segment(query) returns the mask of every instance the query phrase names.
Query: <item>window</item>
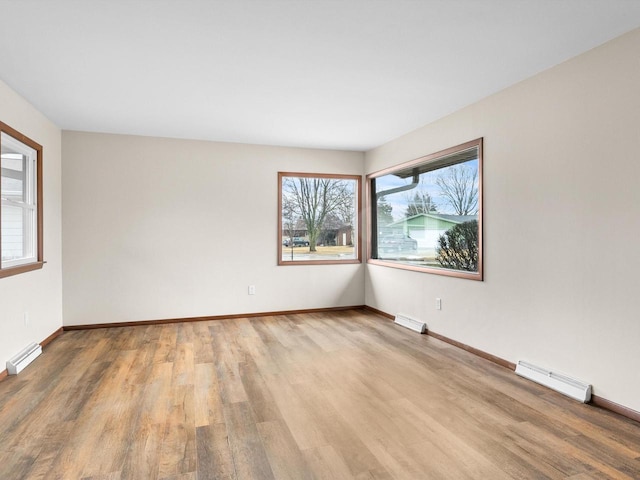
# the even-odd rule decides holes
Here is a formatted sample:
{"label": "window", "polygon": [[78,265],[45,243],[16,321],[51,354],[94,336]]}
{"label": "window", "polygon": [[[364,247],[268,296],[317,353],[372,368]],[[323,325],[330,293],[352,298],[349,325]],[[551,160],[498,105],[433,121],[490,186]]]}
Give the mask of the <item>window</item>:
{"label": "window", "polygon": [[278,247],[278,265],[306,264],[357,263],[361,261],[359,228],[360,196],[361,180],[360,176],[296,173],[278,173],[279,198]]}
{"label": "window", "polygon": [[433,154],[367,176],[369,207],[369,237],[368,262],[373,264],[478,280],[482,279],[482,138]]}
{"label": "window", "polygon": [[0,197],[1,201],[0,218],[0,278],[41,268],[43,264],[42,219],[42,147],[33,141],[0,121]]}

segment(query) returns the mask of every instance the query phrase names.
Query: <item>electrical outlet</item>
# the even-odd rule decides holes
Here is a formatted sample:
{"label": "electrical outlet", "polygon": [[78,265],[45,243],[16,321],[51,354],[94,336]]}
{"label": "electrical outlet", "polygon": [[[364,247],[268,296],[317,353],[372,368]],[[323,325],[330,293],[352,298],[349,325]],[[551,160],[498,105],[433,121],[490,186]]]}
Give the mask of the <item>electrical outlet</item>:
{"label": "electrical outlet", "polygon": [[441,298],[436,298],[436,310],[441,310],[442,305],[441,300]]}
{"label": "electrical outlet", "polygon": [[24,325],[25,327],[29,327],[30,323],[29,314],[29,312],[25,311],[24,314]]}
{"label": "electrical outlet", "polygon": [[255,285],[249,285],[248,288],[248,294],[251,295],[255,295],[256,293],[256,289]]}

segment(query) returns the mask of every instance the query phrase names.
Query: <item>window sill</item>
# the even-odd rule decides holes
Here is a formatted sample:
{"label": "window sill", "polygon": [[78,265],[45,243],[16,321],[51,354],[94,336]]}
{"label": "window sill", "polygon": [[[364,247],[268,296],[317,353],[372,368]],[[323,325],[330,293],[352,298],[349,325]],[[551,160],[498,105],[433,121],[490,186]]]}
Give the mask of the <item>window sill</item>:
{"label": "window sill", "polygon": [[399,261],[376,259],[370,259],[366,260],[368,264],[400,269],[423,273],[440,275],[467,279],[479,281],[483,281],[483,276],[481,268],[479,272],[469,272],[458,270],[453,270],[442,268],[432,268],[413,265]]}
{"label": "window sill", "polygon": [[42,268],[46,262],[40,261],[41,262],[36,262],[17,266],[0,269],[0,278],[2,278],[20,274],[25,273],[31,271],[42,269]]}
{"label": "window sill", "polygon": [[349,264],[358,264],[363,262],[356,258],[357,259],[339,260],[303,260],[285,261],[281,261],[277,264],[280,266],[301,265],[326,265]]}

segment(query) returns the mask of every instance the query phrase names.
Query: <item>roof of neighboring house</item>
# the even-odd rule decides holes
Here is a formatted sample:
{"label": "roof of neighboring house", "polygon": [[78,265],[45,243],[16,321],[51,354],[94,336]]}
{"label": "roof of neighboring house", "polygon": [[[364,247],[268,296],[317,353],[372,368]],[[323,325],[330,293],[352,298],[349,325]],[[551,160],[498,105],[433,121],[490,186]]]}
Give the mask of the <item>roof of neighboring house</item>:
{"label": "roof of neighboring house", "polygon": [[458,224],[479,219],[477,215],[454,215],[434,213],[420,213],[391,223],[388,225],[395,225],[407,222],[413,219],[423,216],[446,221],[453,223]]}

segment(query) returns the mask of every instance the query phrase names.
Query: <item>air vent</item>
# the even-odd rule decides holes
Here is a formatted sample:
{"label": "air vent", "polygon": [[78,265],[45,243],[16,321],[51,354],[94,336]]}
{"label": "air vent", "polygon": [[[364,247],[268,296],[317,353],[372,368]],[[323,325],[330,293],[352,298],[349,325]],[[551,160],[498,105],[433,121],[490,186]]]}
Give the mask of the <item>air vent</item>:
{"label": "air vent", "polygon": [[402,314],[397,314],[395,317],[394,323],[422,334],[426,332],[426,323],[422,322],[406,316]]}
{"label": "air vent", "polygon": [[10,375],[16,375],[25,368],[42,353],[42,347],[36,343],[32,343],[16,355],[7,361],[7,370]]}
{"label": "air vent", "polygon": [[523,377],[552,389],[581,402],[586,403],[590,401],[591,395],[591,385],[585,383],[562,374],[556,373],[528,363],[527,362],[519,361],[516,367],[515,373]]}

